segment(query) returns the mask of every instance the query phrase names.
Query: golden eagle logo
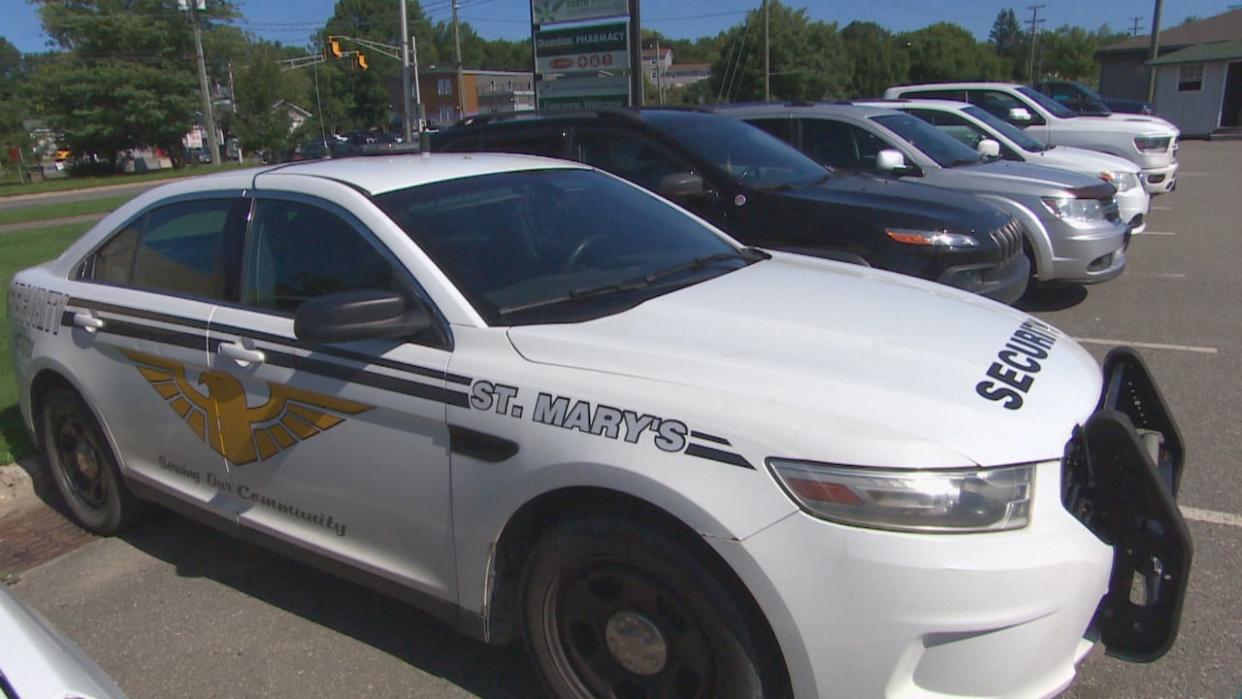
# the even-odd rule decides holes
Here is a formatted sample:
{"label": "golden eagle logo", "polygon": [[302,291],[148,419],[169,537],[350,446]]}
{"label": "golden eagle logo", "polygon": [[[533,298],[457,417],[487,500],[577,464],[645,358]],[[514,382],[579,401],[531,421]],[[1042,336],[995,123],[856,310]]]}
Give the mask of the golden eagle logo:
{"label": "golden eagle logo", "polygon": [[122,353],[136,364],[136,368],[178,416],[188,424],[195,434],[234,465],[241,465],[268,458],[343,422],[343,418],[324,410],[355,416],[373,407],[361,403],[268,382],[269,399],[257,407],[247,406],[245,389],[240,380],[225,372],[214,370],[202,372],[197,383],[207,388],[205,395],[187,377],[182,363],[122,348]]}

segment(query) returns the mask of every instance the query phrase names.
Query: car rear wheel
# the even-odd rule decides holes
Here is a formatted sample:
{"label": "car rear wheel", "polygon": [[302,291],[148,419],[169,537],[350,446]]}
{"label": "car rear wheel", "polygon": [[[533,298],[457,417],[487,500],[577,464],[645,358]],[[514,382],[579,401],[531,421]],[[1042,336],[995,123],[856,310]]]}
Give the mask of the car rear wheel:
{"label": "car rear wheel", "polygon": [[58,489],[73,516],[84,529],[100,535],[112,535],[125,530],[135,522],[140,512],[140,503],[124,485],[116,460],[98,422],[89,408],[78,394],[70,389],[58,386],[49,390],[41,400],[41,430],[43,451]]}
{"label": "car rear wheel", "polygon": [[716,697],[730,699],[783,696],[783,672],[772,643],[764,644],[732,596],[693,552],[670,537],[634,524],[611,519],[583,519],[566,522],[539,541],[524,571],[524,629],[526,642],[553,695],[566,698],[605,697],[621,699]]}

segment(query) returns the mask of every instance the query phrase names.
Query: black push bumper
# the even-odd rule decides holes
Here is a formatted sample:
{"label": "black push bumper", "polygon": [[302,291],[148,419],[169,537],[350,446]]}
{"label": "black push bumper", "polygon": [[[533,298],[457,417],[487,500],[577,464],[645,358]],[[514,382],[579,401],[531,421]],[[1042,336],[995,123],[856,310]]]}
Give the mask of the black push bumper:
{"label": "black push bumper", "polygon": [[1143,361],[1131,348],[1116,348],[1104,359],[1104,388],[1097,411],[1075,433],[1067,449],[1063,470],[1063,501],[1072,514],[1115,551],[1108,592],[1101,601],[1092,624],[1109,654],[1129,661],[1150,662],[1166,654],[1176,637],[1192,559],[1192,540],[1176,503],[1184,457],[1181,435]]}

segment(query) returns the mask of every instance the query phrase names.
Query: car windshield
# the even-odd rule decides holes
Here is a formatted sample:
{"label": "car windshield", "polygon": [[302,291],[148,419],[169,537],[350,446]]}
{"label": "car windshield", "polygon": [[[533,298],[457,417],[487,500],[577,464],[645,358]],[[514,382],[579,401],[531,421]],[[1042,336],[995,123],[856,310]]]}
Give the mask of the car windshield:
{"label": "car windshield", "polygon": [[1059,118],[1074,118],[1078,116],[1075,112],[1066,107],[1055,100],[1029,87],[1024,86],[1016,88],[1018,92],[1032,101],[1036,103],[1053,115]]}
{"label": "car windshield", "polygon": [[373,200],[425,251],[490,325],[572,322],[618,313],[655,296],[732,271],[767,256],[755,250],[735,247],[710,228],[660,198],[613,177],[592,170],[554,169],[483,175],[405,189],[376,196]]}
{"label": "car windshield", "polygon": [[905,113],[874,115],[870,119],[889,129],[918,149],[942,167],[947,168],[978,163],[983,159],[979,153],[921,119]]}
{"label": "car windshield", "polygon": [[1044,144],[1029,136],[1022,130],[976,106],[971,106],[963,109],[964,112],[1010,140],[1024,150],[1028,152],[1036,153],[1048,150]]}
{"label": "car windshield", "polygon": [[700,158],[709,162],[740,182],[759,189],[772,189],[813,183],[831,177],[831,171],[779,139],[756,127],[734,119],[709,115],[693,115],[657,112],[645,115],[646,121],[669,136]]}

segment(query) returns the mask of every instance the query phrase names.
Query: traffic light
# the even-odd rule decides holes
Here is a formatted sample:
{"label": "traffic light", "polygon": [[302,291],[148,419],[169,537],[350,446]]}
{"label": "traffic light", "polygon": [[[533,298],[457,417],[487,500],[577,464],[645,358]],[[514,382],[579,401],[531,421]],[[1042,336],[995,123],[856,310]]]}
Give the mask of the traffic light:
{"label": "traffic light", "polygon": [[343,56],[343,54],[339,40],[334,38],[330,38],[329,43],[330,51],[333,56],[339,59]]}
{"label": "traffic light", "polygon": [[357,64],[358,68],[365,71],[369,68],[365,55],[359,51],[356,55]]}

